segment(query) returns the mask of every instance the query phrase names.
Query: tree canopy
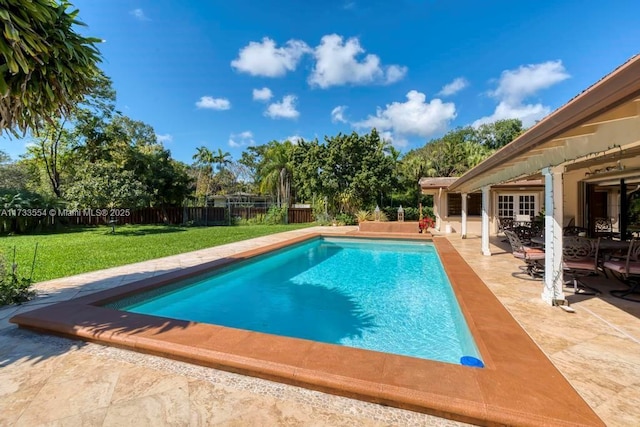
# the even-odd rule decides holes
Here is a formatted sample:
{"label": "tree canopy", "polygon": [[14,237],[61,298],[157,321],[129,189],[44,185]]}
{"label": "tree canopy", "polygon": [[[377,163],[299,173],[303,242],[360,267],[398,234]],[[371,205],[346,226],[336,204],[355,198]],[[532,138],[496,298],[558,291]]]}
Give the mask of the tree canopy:
{"label": "tree canopy", "polygon": [[0,135],[5,129],[17,136],[17,130],[25,133],[27,129],[38,128],[42,121],[51,121],[53,117],[69,114],[92,88],[95,82],[94,78],[99,72],[97,65],[101,60],[97,46],[101,39],[81,36],[73,27],[85,25],[77,19],[78,10],[67,11],[73,6],[67,0],[0,0],[0,21],[4,29],[0,34]]}

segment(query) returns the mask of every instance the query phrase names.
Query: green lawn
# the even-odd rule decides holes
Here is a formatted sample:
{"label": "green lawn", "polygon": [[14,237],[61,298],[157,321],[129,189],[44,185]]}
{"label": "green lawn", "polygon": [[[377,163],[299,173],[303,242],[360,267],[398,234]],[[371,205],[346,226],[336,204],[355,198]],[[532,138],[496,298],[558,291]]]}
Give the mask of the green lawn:
{"label": "green lawn", "polygon": [[201,249],[279,232],[298,229],[310,226],[310,224],[292,224],[290,225],[267,225],[219,227],[188,227],[166,226],[118,226],[114,235],[110,233],[111,228],[107,227],[70,229],[59,233],[0,237],[0,253],[4,254],[8,265],[12,262],[14,245],[20,274],[29,277],[36,242],[38,242],[37,259],[33,277],[36,282],[172,255]]}

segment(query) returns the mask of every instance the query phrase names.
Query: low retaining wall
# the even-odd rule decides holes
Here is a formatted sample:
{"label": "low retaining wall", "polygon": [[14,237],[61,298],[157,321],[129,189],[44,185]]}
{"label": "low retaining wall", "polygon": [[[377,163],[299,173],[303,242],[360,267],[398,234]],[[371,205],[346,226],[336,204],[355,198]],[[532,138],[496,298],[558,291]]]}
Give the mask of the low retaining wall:
{"label": "low retaining wall", "polygon": [[362,232],[387,233],[419,234],[419,230],[418,221],[394,222],[388,222],[366,221],[359,224],[359,231]]}

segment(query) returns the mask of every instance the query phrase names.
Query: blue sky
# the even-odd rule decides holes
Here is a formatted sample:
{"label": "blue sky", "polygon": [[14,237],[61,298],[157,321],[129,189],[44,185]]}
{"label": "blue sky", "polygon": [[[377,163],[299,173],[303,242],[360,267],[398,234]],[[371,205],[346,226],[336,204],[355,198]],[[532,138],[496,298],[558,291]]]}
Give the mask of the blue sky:
{"label": "blue sky", "polygon": [[[308,139],[352,131],[367,132],[373,125],[403,151],[417,147],[455,127],[477,124],[495,119],[517,117],[529,125],[560,106],[640,51],[640,3],[636,0],[603,2],[590,0],[521,2],[515,1],[374,0],[346,1],[264,1],[74,0],[82,19],[89,27],[80,31],[106,40],[100,47],[104,58],[102,68],[113,80],[118,95],[117,108],[132,118],[150,124],[175,158],[189,163],[198,145],[230,152],[236,160],[247,145],[300,137]],[[0,148],[15,158],[24,151],[26,141],[1,138]]]}

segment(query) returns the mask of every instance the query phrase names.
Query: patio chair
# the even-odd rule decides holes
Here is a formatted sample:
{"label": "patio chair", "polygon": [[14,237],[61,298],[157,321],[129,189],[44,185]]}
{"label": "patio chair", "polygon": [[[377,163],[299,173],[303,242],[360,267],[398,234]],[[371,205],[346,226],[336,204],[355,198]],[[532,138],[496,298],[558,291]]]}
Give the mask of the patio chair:
{"label": "patio chair", "polygon": [[503,232],[506,230],[511,230],[513,227],[513,218],[507,217],[498,217],[497,219],[498,233]]}
{"label": "patio chair", "polygon": [[[511,230],[513,227],[513,218],[507,217],[498,217],[497,220],[498,234],[500,233],[504,233],[505,230]],[[508,242],[508,239],[504,239],[503,242]]]}
{"label": "patio chair", "polygon": [[505,234],[507,237],[512,248],[512,253],[515,258],[523,260],[526,264],[525,268],[527,273],[533,278],[540,278],[544,273],[544,265],[545,253],[542,248],[534,248],[524,245],[521,240],[515,232],[511,230],[505,230]]}
{"label": "patio chair", "polygon": [[640,242],[634,238],[630,243],[626,258],[622,260],[618,259],[609,260],[604,262],[603,268],[611,271],[617,275],[621,280],[629,285],[629,289],[621,290],[613,290],[610,292],[613,296],[631,301],[640,302],[640,297],[633,297],[632,295],[640,293]]}
{"label": "patio chair", "polygon": [[613,238],[613,227],[611,219],[602,217],[597,217],[594,221],[594,237],[600,237],[609,239]]}
{"label": "patio chair", "polygon": [[563,270],[565,274],[570,276],[571,280],[565,282],[565,286],[568,284],[573,284],[573,294],[592,295],[600,294],[600,291],[585,284],[578,279],[581,277],[598,275],[598,252],[600,239],[592,240],[576,236],[567,236],[563,238]]}
{"label": "patio chair", "polygon": [[517,226],[512,228],[510,231],[513,231],[518,237],[522,242],[525,245],[530,245],[531,241],[531,237],[533,237],[533,231],[531,227],[525,226]]}
{"label": "patio chair", "polygon": [[588,232],[588,229],[583,227],[573,226],[568,226],[563,228],[563,236],[575,236],[586,237]]}

